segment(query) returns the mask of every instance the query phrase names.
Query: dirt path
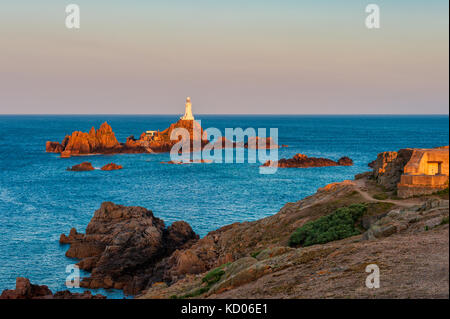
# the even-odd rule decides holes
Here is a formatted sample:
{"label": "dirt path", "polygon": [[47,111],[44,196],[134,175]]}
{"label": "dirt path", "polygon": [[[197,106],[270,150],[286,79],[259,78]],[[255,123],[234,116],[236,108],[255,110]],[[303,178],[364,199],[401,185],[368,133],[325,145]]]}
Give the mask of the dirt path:
{"label": "dirt path", "polygon": [[384,202],[391,203],[398,206],[405,207],[410,207],[414,206],[422,204],[421,203],[421,201],[417,199],[391,200],[393,199],[379,200],[378,200],[372,197],[368,192],[363,189],[366,188],[365,181],[362,179],[358,180],[355,180],[355,186],[357,186],[356,190],[360,193],[363,198],[369,201],[374,202]]}

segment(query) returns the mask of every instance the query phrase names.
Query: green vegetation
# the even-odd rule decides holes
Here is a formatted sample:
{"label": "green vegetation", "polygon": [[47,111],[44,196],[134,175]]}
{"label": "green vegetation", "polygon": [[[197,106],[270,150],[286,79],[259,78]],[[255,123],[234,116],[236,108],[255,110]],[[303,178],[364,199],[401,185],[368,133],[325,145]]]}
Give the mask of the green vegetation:
{"label": "green vegetation", "polygon": [[439,196],[445,199],[448,199],[449,195],[449,189],[448,187],[435,193],[435,195]]}
{"label": "green vegetation", "polygon": [[343,207],[339,208],[329,215],[321,217],[314,221],[309,222],[296,230],[291,236],[289,240],[289,246],[309,246],[317,244],[322,244],[360,234],[360,231],[355,226],[356,223],[367,210],[367,206],[364,204],[353,204],[347,207]]}
{"label": "green vegetation", "polygon": [[196,297],[209,291],[212,286],[219,281],[225,273],[223,269],[232,263],[228,262],[214,269],[209,272],[202,278],[202,282],[206,285],[192,291],[184,295],[177,297],[179,296],[173,295],[169,297],[172,299],[180,299],[191,298]]}
{"label": "green vegetation", "polygon": [[447,216],[448,217],[443,217],[440,224],[441,225],[449,224],[449,217]]}
{"label": "green vegetation", "polygon": [[221,278],[225,273],[226,272],[222,269],[223,267],[223,265],[219,267],[212,270],[205,275],[202,280],[205,283],[209,286],[211,286],[219,281]]}
{"label": "green vegetation", "polygon": [[256,258],[257,258],[257,257],[261,252],[261,250],[257,251],[256,251],[250,254],[251,257]]}
{"label": "green vegetation", "polygon": [[384,193],[380,193],[373,195],[373,198],[379,200],[384,200],[388,199],[389,195],[388,197],[388,194]]}

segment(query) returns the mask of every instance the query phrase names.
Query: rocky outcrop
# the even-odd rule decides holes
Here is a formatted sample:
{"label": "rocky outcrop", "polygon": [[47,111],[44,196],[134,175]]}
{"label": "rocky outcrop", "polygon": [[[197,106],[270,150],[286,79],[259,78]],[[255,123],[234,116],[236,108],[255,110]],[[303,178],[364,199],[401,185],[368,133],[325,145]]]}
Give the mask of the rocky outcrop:
{"label": "rocky outcrop", "polygon": [[101,153],[105,153],[111,150],[120,145],[116,138],[114,133],[111,127],[105,121],[96,132],[94,126],[88,133],[76,131],[70,136],[66,146],[64,147],[64,151],[60,152],[62,157],[69,157],[75,155],[90,154]]}
{"label": "rocky outcrop", "polygon": [[413,149],[402,149],[397,152],[383,152],[378,154],[377,159],[368,164],[373,170],[373,176],[377,183],[385,188],[390,191],[396,190],[397,185],[400,181],[403,171],[404,167],[408,162],[410,160],[413,153]]}
{"label": "rocky outcrop", "polygon": [[77,233],[76,229],[71,230],[69,236],[61,235],[59,243],[71,245],[66,253],[66,257],[82,259],[78,264],[80,268],[91,272],[91,277],[82,279],[81,286],[89,288],[108,288],[123,289],[126,294],[135,294],[145,288],[151,282],[160,281],[159,274],[154,271],[155,264],[171,254],[178,249],[185,249],[192,245],[198,238],[189,225],[183,221],[173,223],[170,227],[166,228],[162,220],[155,217],[152,212],[142,207],[127,207],[106,202],[95,212],[84,234]]}
{"label": "rocky outcrop", "polygon": [[55,142],[47,141],[46,144],[46,152],[56,153],[60,153],[63,152],[64,148],[59,142]]}
{"label": "rocky outcrop", "polygon": [[270,166],[277,166],[283,168],[301,168],[316,167],[339,166],[349,166],[353,165],[353,161],[347,157],[342,157],[336,162],[332,160],[326,158],[322,158],[308,157],[306,155],[298,153],[293,158],[289,159],[281,159],[277,162],[267,161],[265,164],[261,165],[265,167]]}
{"label": "rocky outcrop", "polygon": [[[197,121],[187,120],[178,120],[163,131],[159,131],[150,133],[143,132],[137,140],[132,134],[127,138],[125,143],[118,142],[112,129],[106,122],[102,124],[97,132],[93,127],[89,133],[75,131],[70,136],[66,136],[61,143],[49,141],[46,144],[46,152],[60,153],[63,158],[74,156],[94,154],[144,153],[155,153],[170,152],[175,144],[179,143],[183,137],[188,137],[189,139],[185,141],[191,152],[199,151],[205,147],[209,142],[201,126]],[[213,145],[217,149],[226,147],[239,148],[261,149],[280,148],[270,137],[266,138],[258,137],[250,137],[246,143],[242,142],[232,142],[226,143],[227,139],[223,137]],[[185,129],[189,136],[184,136],[181,133],[173,136],[173,140],[170,138],[176,129]]]}
{"label": "rocky outcrop", "polygon": [[82,293],[72,293],[68,290],[56,292],[54,295],[51,291],[47,286],[43,285],[35,285],[30,283],[29,279],[21,277],[17,277],[16,280],[16,288],[13,290],[4,290],[0,296],[0,299],[106,299],[106,297],[100,294],[92,295],[90,291],[86,291]]}
{"label": "rocky outcrop", "polygon": [[118,165],[114,163],[110,163],[105,165],[100,169],[104,171],[118,170],[123,168],[122,165]]}
{"label": "rocky outcrop", "polygon": [[67,168],[68,171],[91,171],[95,169],[90,162],[83,162],[83,163]]}

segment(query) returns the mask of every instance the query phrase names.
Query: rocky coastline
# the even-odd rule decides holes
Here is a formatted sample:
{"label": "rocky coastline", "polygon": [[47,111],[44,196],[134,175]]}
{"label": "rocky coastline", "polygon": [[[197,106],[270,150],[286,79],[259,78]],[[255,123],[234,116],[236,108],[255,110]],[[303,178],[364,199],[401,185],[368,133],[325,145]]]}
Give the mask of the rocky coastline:
{"label": "rocky coastline", "polygon": [[[395,154],[387,152],[380,153],[375,161],[369,164],[372,170],[355,176],[355,179],[327,185],[312,195],[294,203],[286,203],[276,214],[259,220],[226,225],[200,238],[185,221],[174,222],[169,228],[148,209],[141,207],[128,207],[106,202],[96,211],[83,235],[73,228],[68,235],[61,234],[60,243],[70,245],[66,257],[79,259],[78,266],[91,274],[80,282],[83,288],[110,288],[121,289],[127,294],[142,298],[374,298],[448,298],[449,266],[448,261],[449,229],[448,225],[449,211],[448,190],[407,199],[396,198],[395,187],[399,179],[399,173],[408,161],[409,150],[401,150]],[[293,244],[293,235],[308,225],[324,221],[329,216],[347,214],[352,207],[359,207],[361,214],[355,217],[352,231],[346,235],[312,244]],[[377,263],[390,278],[380,289],[370,291],[364,288],[365,268],[368,263]],[[5,296],[23,295],[28,297],[50,295],[43,287],[44,293],[24,294],[5,291]],[[421,280],[406,287],[403,283],[412,276]],[[305,155],[298,155],[295,162],[310,160]],[[327,159],[320,159],[315,165],[329,163]],[[351,160],[343,159],[340,165],[350,165]],[[337,224],[337,230],[345,226]],[[337,216],[332,222],[340,221]]]}

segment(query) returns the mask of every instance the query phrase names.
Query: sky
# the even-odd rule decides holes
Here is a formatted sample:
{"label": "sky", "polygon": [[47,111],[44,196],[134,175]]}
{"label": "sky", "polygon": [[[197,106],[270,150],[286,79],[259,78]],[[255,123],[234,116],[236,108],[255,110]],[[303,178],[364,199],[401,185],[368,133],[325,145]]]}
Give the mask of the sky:
{"label": "sky", "polygon": [[[449,93],[449,34],[448,1],[438,0],[372,0],[368,1],[354,0],[341,1],[331,0],[258,0],[197,1],[105,0],[18,0],[12,1],[0,0],[0,114],[183,114],[185,97],[191,96],[194,114],[448,114]],[[80,6],[80,29],[67,29],[65,25],[65,7],[72,2]],[[380,29],[367,29],[365,8],[370,2],[380,6]]]}

